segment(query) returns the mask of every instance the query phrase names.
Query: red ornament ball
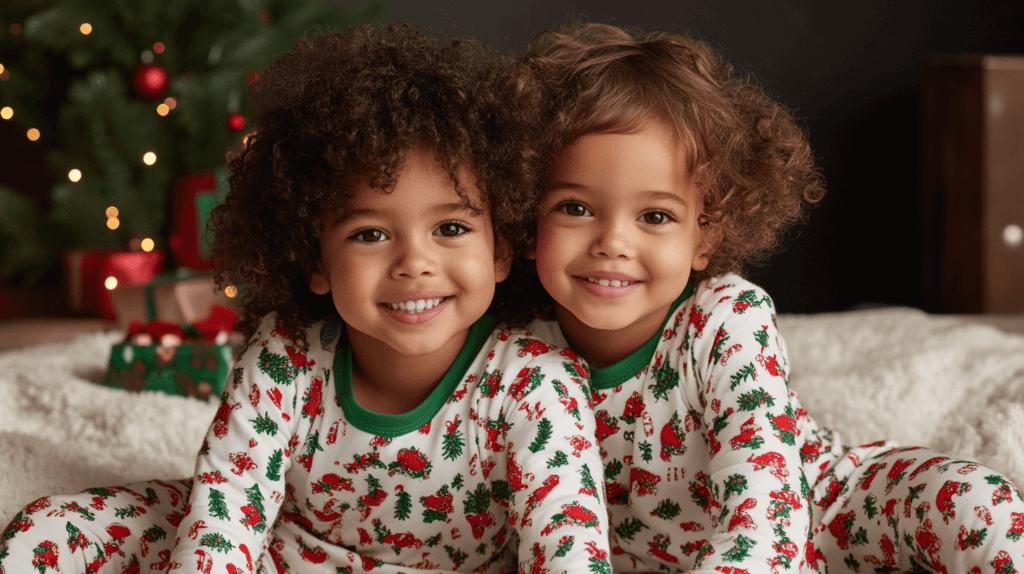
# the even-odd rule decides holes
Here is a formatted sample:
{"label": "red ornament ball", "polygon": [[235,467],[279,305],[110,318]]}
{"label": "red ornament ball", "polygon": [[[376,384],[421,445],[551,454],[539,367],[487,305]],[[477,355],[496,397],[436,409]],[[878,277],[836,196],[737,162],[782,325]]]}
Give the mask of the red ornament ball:
{"label": "red ornament ball", "polygon": [[230,130],[235,131],[240,131],[245,127],[246,123],[246,119],[240,114],[231,114],[228,119],[228,126]]}
{"label": "red ornament ball", "polygon": [[161,66],[157,64],[141,64],[135,70],[133,76],[133,84],[138,94],[144,98],[150,100],[157,99],[165,93],[168,87],[168,75],[165,69]]}

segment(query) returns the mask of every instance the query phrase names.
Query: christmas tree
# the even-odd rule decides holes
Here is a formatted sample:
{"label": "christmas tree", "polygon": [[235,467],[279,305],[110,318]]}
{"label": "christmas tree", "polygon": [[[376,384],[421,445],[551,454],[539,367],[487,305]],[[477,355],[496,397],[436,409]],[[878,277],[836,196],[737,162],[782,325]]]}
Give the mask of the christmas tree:
{"label": "christmas tree", "polygon": [[29,140],[47,148],[47,163],[61,181],[51,189],[48,209],[8,188],[0,187],[0,278],[31,283],[53,269],[62,250],[84,247],[116,247],[149,250],[168,246],[170,194],[178,176],[213,171],[220,194],[226,190],[226,154],[246,137],[246,119],[251,110],[246,93],[248,83],[259,82],[259,69],[290,50],[301,35],[342,29],[360,23],[383,24],[385,12],[381,3],[372,3],[353,15],[321,0],[175,0],[169,3],[140,0],[17,0],[0,4],[0,117],[21,126]]}

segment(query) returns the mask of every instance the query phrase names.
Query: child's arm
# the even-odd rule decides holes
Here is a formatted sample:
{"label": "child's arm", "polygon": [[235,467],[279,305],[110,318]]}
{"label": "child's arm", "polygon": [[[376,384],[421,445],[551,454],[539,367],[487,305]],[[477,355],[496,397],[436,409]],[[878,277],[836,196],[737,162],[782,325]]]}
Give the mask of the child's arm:
{"label": "child's arm", "polygon": [[509,422],[506,438],[507,490],[511,495],[509,516],[521,542],[518,551],[520,571],[610,572],[607,512],[604,499],[603,476],[599,446],[595,440],[596,426],[587,388],[585,372],[574,353],[553,349],[529,363],[515,378],[504,410]]}
{"label": "child's arm", "polygon": [[[770,566],[775,572],[798,571],[804,553],[810,516],[807,500],[808,485],[802,471],[796,422],[799,415],[791,405],[788,383],[788,364],[776,327],[773,303],[764,292],[735,276],[715,280],[698,294],[693,311],[704,320],[690,321],[688,341],[693,345],[691,364],[679,367],[692,369],[699,388],[686,390],[697,394],[695,402],[704,406],[702,417],[711,460],[706,472],[693,472],[691,495],[706,498],[705,508],[718,522],[709,542],[714,552],[706,552],[698,570],[711,572],[718,566],[763,569]],[[698,338],[696,325],[704,324]]]}
{"label": "child's arm", "polygon": [[221,405],[208,432],[196,464],[193,489],[184,519],[180,523],[171,558],[172,567],[187,571],[250,572],[268,544],[268,535],[276,517],[285,491],[285,476],[290,465],[290,440],[294,434],[298,417],[295,411],[297,387],[302,378],[295,380],[296,369],[281,337],[270,335],[276,325],[267,318],[236,364],[225,386]]}

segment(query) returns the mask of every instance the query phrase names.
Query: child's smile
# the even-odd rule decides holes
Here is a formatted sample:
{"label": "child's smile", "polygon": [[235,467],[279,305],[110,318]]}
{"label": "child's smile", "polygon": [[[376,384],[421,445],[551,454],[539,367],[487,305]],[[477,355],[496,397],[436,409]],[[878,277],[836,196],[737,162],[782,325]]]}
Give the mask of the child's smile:
{"label": "child's smile", "polygon": [[708,264],[707,249],[703,247],[698,219],[701,208],[701,195],[686,170],[686,157],[674,133],[659,121],[648,121],[633,133],[598,133],[583,136],[554,157],[539,214],[535,254],[541,283],[556,302],[556,314],[569,341],[596,367],[601,361],[587,354],[587,341],[614,341],[626,355],[657,332],[674,300],[683,292],[692,269],[701,270]]}
{"label": "child's smile", "polygon": [[348,327],[350,342],[355,347],[362,343],[381,348],[376,357],[395,352],[409,357],[460,348],[470,326],[488,310],[496,283],[507,276],[507,266],[495,260],[494,234],[489,214],[471,171],[465,168],[460,179],[469,202],[460,198],[447,172],[439,167],[433,150],[422,145],[409,152],[394,189],[386,193],[369,187],[364,181],[356,184],[343,208],[326,214],[321,242],[322,262],[320,271],[312,275],[309,286],[317,293],[331,292],[337,310]]}

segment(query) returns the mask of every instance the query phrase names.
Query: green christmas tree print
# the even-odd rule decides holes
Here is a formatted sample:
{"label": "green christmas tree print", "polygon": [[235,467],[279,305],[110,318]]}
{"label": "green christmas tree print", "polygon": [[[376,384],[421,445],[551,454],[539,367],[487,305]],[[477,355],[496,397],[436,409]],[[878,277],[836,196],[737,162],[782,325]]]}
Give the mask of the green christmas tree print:
{"label": "green christmas tree print", "polygon": [[257,416],[257,418],[249,420],[253,424],[253,428],[257,433],[269,435],[273,435],[277,433],[278,427],[277,423],[270,418],[269,412],[261,416]]}
{"label": "green christmas tree print", "polygon": [[749,558],[750,550],[757,544],[754,540],[742,535],[738,535],[733,548],[722,554],[722,559],[729,562],[741,562]]}
{"label": "green christmas tree print", "polygon": [[582,488],[580,493],[588,493],[593,497],[598,498],[596,483],[587,464],[583,464],[579,471],[581,476],[581,484]]}
{"label": "green christmas tree print", "polygon": [[637,518],[627,518],[619,525],[615,527],[615,531],[618,536],[627,540],[631,540],[643,529],[648,529],[649,527]]}
{"label": "green christmas tree print", "polygon": [[747,479],[745,475],[737,473],[729,476],[725,483],[724,499],[727,500],[733,495],[739,495],[748,488]]}
{"label": "green christmas tree print", "polygon": [[681,508],[679,504],[669,499],[663,499],[650,514],[659,518],[666,520],[671,520],[677,517],[681,513]]}
{"label": "green christmas tree print", "polygon": [[285,355],[280,355],[270,352],[265,346],[261,351],[258,360],[259,369],[273,380],[276,384],[290,385],[294,380],[297,374],[289,358]]}
{"label": "green christmas tree print", "polygon": [[233,550],[235,546],[221,534],[216,532],[211,532],[202,536],[200,540],[200,545],[208,547],[217,552],[227,553]]}
{"label": "green christmas tree print", "polygon": [[546,444],[552,435],[553,424],[547,418],[543,418],[539,421],[537,434],[534,440],[528,447],[531,452],[536,453],[544,450]]}
{"label": "green christmas tree print", "polygon": [[547,462],[547,468],[550,469],[559,467],[568,464],[568,456],[564,452],[560,451],[556,451],[554,455]]}
{"label": "green christmas tree print", "polygon": [[394,515],[395,519],[400,520],[406,520],[411,516],[412,506],[411,495],[403,489],[399,489],[396,494],[396,501]]}
{"label": "green christmas tree print", "polygon": [[243,514],[242,523],[249,527],[255,532],[260,533],[264,532],[267,528],[265,517],[265,511],[263,503],[264,499],[258,484],[255,484],[245,490],[248,505],[241,507]]}
{"label": "green christmas tree print", "polygon": [[668,361],[665,361],[653,369],[654,383],[648,386],[652,393],[656,401],[661,400],[668,400],[668,392],[673,389],[679,386],[679,373],[669,365]]}
{"label": "green christmas tree print", "polygon": [[280,472],[283,460],[283,454],[282,449],[276,449],[271,455],[268,461],[266,475],[269,480],[278,481],[281,477]]}
{"label": "green christmas tree print", "polygon": [[491,494],[489,490],[483,483],[479,483],[474,491],[466,491],[467,496],[463,503],[463,514],[471,515],[475,515],[487,510],[490,504]]}
{"label": "green christmas tree print", "polygon": [[443,442],[442,447],[444,459],[453,461],[462,455],[465,444],[462,431],[458,430],[463,421],[459,419],[457,414],[454,421],[445,421],[446,431],[443,437]]}
{"label": "green christmas tree print", "polygon": [[731,383],[730,390],[735,390],[736,387],[749,379],[752,380],[756,380],[756,370],[754,365],[752,362],[737,370],[730,378]]}
{"label": "green christmas tree print", "polygon": [[225,499],[224,493],[216,489],[210,489],[208,500],[209,515],[222,520],[229,520],[229,514]]}
{"label": "green christmas tree print", "polygon": [[769,407],[774,407],[774,397],[765,391],[762,386],[743,394],[739,398],[739,407],[741,411],[752,411],[762,405],[766,405]]}

